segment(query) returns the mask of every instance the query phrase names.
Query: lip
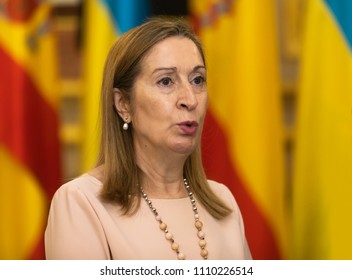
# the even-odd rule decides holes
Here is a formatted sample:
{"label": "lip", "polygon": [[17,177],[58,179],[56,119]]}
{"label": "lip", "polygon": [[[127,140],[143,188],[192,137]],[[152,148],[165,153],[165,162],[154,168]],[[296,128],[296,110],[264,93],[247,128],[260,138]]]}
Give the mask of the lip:
{"label": "lip", "polygon": [[177,124],[180,128],[183,133],[183,134],[187,135],[191,135],[190,136],[195,134],[197,130],[199,125],[198,122],[194,121],[185,121]]}

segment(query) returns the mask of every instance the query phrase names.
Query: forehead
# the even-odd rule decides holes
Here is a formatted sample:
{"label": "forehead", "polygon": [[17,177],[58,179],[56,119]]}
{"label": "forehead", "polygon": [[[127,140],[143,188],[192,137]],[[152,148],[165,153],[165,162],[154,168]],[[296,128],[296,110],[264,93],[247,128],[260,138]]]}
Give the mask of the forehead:
{"label": "forehead", "polygon": [[173,37],[167,38],[153,46],[144,58],[142,64],[142,68],[167,67],[174,67],[181,66],[185,67],[189,66],[193,68],[196,65],[204,65],[201,55],[197,47],[193,41],[187,38],[179,36],[175,36]]}

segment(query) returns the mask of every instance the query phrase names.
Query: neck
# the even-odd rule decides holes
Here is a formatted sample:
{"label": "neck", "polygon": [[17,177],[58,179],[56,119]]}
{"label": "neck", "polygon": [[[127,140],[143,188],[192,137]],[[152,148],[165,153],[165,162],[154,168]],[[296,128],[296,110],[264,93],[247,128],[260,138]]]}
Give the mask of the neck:
{"label": "neck", "polygon": [[184,186],[183,177],[183,169],[184,161],[175,161],[171,163],[166,160],[162,161],[158,161],[153,158],[146,158],[140,155],[137,159],[137,164],[141,171],[140,180],[140,185],[148,195],[151,198],[179,198],[186,197],[187,193]]}
{"label": "neck", "polygon": [[159,146],[153,145],[146,140],[144,142],[135,140],[134,145],[135,147],[136,163],[141,171],[139,184],[144,190],[150,198],[178,198],[187,196],[183,181],[183,170],[185,162],[189,155],[190,154],[176,152],[166,145],[161,145]]}

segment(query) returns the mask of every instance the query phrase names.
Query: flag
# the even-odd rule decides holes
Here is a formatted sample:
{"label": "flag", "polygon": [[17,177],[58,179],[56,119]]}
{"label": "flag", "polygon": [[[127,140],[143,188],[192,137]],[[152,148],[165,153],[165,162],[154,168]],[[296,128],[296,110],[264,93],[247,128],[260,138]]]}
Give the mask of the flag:
{"label": "flag", "polygon": [[58,131],[57,76],[55,42],[50,23],[51,6],[48,2],[10,0],[0,2],[0,179],[0,259],[44,259],[43,237],[45,228],[49,203],[54,192],[60,184],[60,167]]}
{"label": "flag", "polygon": [[309,0],[307,5],[304,28],[303,44],[297,108],[297,124],[295,137],[294,176],[293,183],[292,258],[299,259],[352,259],[352,223],[352,110],[352,2],[348,0]]}
{"label": "flag", "polygon": [[94,166],[97,157],[99,146],[100,127],[98,126],[99,104],[103,70],[106,57],[110,48],[119,35],[142,22],[149,14],[149,0],[131,0],[127,1],[121,0],[88,0],[84,2],[84,46],[83,79],[84,83],[83,128],[82,170],[86,171]]}
{"label": "flag", "polygon": [[220,0],[196,1],[191,1],[190,11],[194,25],[204,46],[207,63],[207,79],[209,99],[209,108],[205,122],[202,145],[204,166],[208,177],[226,184],[232,191],[240,207],[244,220],[247,239],[254,259],[279,259],[287,257],[285,190],[283,117],[281,111],[279,65],[275,0],[240,0],[236,1]]}

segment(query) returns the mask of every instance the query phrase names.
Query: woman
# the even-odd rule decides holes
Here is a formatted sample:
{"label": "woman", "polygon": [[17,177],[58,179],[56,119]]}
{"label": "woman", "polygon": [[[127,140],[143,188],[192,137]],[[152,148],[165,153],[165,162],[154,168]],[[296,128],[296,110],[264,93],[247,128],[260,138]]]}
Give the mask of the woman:
{"label": "woman", "polygon": [[207,105],[206,68],[202,47],[190,29],[182,20],[154,18],[122,35],[112,48],[106,62],[102,87],[102,130],[100,151],[97,168],[63,185],[56,193],[52,202],[45,237],[47,259],[249,259],[251,255],[246,241],[241,213],[230,191],[223,185],[206,179],[201,161],[200,139]]}

